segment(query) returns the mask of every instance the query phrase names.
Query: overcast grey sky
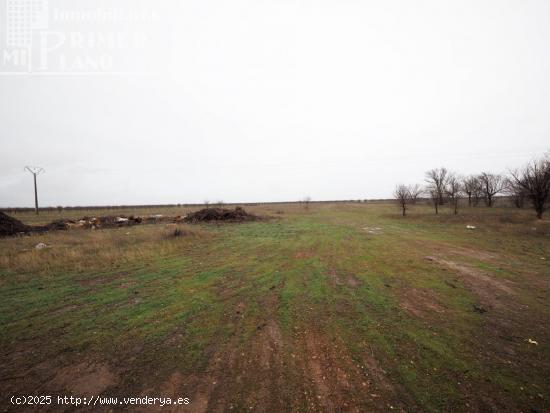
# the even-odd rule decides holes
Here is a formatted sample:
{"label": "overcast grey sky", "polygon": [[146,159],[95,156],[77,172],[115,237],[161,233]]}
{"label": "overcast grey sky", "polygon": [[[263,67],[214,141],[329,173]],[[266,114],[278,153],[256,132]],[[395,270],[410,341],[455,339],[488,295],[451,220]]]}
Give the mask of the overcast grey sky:
{"label": "overcast grey sky", "polygon": [[[467,175],[485,170],[502,172],[550,149],[550,2],[546,0],[411,1],[407,0],[258,1],[167,0],[159,1],[49,1],[49,28],[68,35],[77,31],[86,36],[87,46],[66,43],[52,54],[44,71],[27,74],[0,73],[0,206],[32,206],[32,178],[22,170],[27,164],[43,166],[47,172],[38,178],[41,205],[77,205],[186,203],[223,200],[227,202],[297,200],[307,195],[316,200],[390,197],[396,183],[422,183],[425,170],[442,165]],[[115,4],[127,11],[142,12],[151,19],[115,22],[73,15],[73,22],[53,15],[63,10],[82,11],[111,7]],[[85,73],[57,73],[64,52],[70,60],[105,54],[116,63],[105,71],[93,67]],[[96,45],[97,36],[120,31],[144,36],[138,46],[114,48]]]}

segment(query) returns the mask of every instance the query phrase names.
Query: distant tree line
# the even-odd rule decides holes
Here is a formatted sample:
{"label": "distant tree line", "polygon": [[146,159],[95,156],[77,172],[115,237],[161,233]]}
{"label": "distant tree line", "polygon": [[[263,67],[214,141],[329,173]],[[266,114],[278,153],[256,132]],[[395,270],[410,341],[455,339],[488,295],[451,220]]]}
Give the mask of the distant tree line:
{"label": "distant tree line", "polygon": [[437,215],[441,206],[448,204],[455,215],[458,213],[460,199],[467,199],[468,207],[477,207],[482,203],[489,208],[494,206],[496,196],[505,195],[511,197],[515,206],[522,209],[528,201],[532,205],[538,219],[542,219],[550,197],[550,152],[547,152],[543,157],[530,161],[521,168],[509,170],[507,174],[498,174],[487,172],[482,172],[476,175],[462,176],[443,167],[429,170],[425,175],[425,186],[398,184],[394,191],[394,197],[399,205],[404,217],[410,205],[414,205],[421,196],[426,196],[431,202]]}

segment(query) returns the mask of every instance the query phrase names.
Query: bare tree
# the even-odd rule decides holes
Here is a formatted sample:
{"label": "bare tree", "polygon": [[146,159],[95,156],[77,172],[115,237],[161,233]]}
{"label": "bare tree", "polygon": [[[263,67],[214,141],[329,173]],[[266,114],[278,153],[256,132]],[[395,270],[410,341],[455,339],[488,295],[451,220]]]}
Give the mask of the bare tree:
{"label": "bare tree", "polygon": [[471,207],[472,205],[472,198],[477,202],[481,193],[481,189],[480,184],[478,177],[472,175],[462,179],[462,192],[468,196],[468,206]]}
{"label": "bare tree", "polygon": [[484,192],[482,187],[481,182],[478,181],[478,186],[477,186],[473,195],[473,206],[477,207],[481,201],[481,200],[485,199],[484,196]]}
{"label": "bare tree", "polygon": [[516,185],[520,186],[525,190],[533,204],[538,219],[542,219],[543,214],[546,209],[545,204],[549,198],[550,194],[550,156],[547,156],[540,159],[531,161],[519,171],[512,171],[511,175]]}
{"label": "bare tree", "polygon": [[437,201],[439,205],[444,205],[444,200],[445,188],[448,172],[446,168],[442,167],[430,170],[426,172],[426,181],[431,191],[435,191],[437,194]]}
{"label": "bare tree", "polygon": [[435,213],[436,215],[438,214],[439,206],[439,202],[440,198],[438,193],[436,189],[432,187],[427,187],[426,191],[429,195],[433,205],[435,209]]}
{"label": "bare tree", "polygon": [[453,208],[455,216],[458,212],[458,205],[460,197],[462,193],[462,179],[454,174],[449,172],[447,179],[446,186],[446,192],[449,198],[451,207]]}
{"label": "bare tree", "polygon": [[494,205],[494,196],[505,191],[507,187],[506,180],[502,175],[484,172],[479,175],[478,179],[479,179],[487,207],[491,207]]}
{"label": "bare tree", "polygon": [[408,188],[409,191],[411,204],[415,205],[417,201],[424,191],[424,189],[419,184],[415,184],[413,185],[409,185]]}
{"label": "bare tree", "polygon": [[400,206],[402,210],[402,215],[405,216],[408,205],[412,200],[411,196],[410,187],[402,184],[396,186],[394,192],[394,196]]}
{"label": "bare tree", "polygon": [[307,210],[309,209],[309,205],[311,201],[311,197],[310,196],[306,196],[303,200],[305,207],[306,211]]}
{"label": "bare tree", "polygon": [[525,203],[525,199],[529,197],[529,195],[525,188],[517,183],[515,179],[511,178],[507,180],[507,188],[506,192],[509,194],[512,199],[513,203],[516,208],[523,208]]}

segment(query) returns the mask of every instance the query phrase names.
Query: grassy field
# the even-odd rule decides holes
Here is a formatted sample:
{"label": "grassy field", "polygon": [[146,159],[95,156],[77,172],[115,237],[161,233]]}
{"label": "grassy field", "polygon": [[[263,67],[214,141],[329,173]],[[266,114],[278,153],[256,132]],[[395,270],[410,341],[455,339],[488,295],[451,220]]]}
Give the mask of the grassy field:
{"label": "grassy field", "polygon": [[[239,224],[181,226],[187,235],[173,238],[173,227],[162,224],[96,231],[76,230],[0,240],[1,407],[10,411],[9,396],[43,394],[190,397],[190,406],[157,410],[194,412],[379,411],[436,412],[440,411],[497,412],[541,412],[550,410],[550,221],[535,221],[532,210],[465,208],[455,217],[446,209],[437,217],[429,207],[417,206],[404,219],[393,204],[312,204],[308,210],[296,204],[246,208],[271,219]],[[26,223],[42,223],[66,215],[53,212],[36,218],[30,213],[16,215]],[[176,208],[149,212],[175,215],[186,211]],[[83,411],[112,411],[110,407],[83,408]],[[33,246],[42,241],[51,247],[37,251]],[[61,411],[60,406],[49,406],[50,411]],[[134,405],[119,410],[137,411]],[[75,216],[87,215],[79,211],[70,211]]]}

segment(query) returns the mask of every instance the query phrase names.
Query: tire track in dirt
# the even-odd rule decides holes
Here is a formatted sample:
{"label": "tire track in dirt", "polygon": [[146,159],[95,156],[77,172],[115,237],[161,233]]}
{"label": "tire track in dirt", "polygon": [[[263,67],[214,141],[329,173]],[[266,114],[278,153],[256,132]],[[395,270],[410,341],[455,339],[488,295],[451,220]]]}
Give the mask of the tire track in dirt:
{"label": "tire track in dirt", "polygon": [[136,410],[140,412],[162,412],[177,413],[181,412],[192,413],[203,413],[209,411],[225,411],[226,403],[226,398],[222,389],[226,386],[226,382],[231,379],[230,373],[234,371],[237,361],[237,340],[242,331],[241,322],[247,306],[241,302],[234,305],[229,318],[235,327],[228,343],[215,343],[210,350],[209,361],[202,372],[196,372],[184,377],[178,369],[172,372],[160,385],[153,389],[147,389],[142,392],[142,396],[147,395],[159,395],[175,399],[182,397],[187,397],[191,400],[189,405],[169,406],[149,406]]}
{"label": "tire track in dirt", "polygon": [[238,353],[239,343],[239,339],[243,334],[243,322],[247,306],[245,302],[239,302],[234,306],[233,313],[230,318],[233,326],[233,331],[227,343],[214,344],[217,346],[210,358],[208,365],[204,373],[195,375],[190,381],[187,386],[187,394],[191,394],[191,402],[186,411],[193,413],[203,413],[208,411],[217,412],[221,412],[226,411],[229,403],[228,397],[232,394],[228,389],[232,388],[232,384],[238,377],[235,373],[240,363],[240,356]]}
{"label": "tire track in dirt", "polygon": [[438,265],[451,270],[458,275],[466,287],[482,300],[485,305],[497,308],[501,307],[506,304],[502,301],[506,301],[516,294],[514,290],[516,283],[509,280],[495,278],[484,272],[478,269],[443,258],[428,255],[425,259]]}
{"label": "tire track in dirt", "polygon": [[248,395],[244,396],[246,406],[250,409],[261,412],[282,411],[286,410],[290,402],[287,389],[288,382],[285,378],[285,358],[286,342],[277,320],[279,311],[282,291],[285,285],[285,279],[271,287],[268,294],[259,300],[262,311],[258,318],[258,326],[246,347],[247,349],[248,365],[246,369],[245,386],[248,390]]}
{"label": "tire track in dirt", "polygon": [[407,391],[398,384],[391,381],[372,353],[365,351],[358,360],[352,358],[343,340],[337,336],[332,338],[318,330],[308,329],[298,334],[295,344],[295,351],[301,355],[295,358],[291,367],[298,371],[304,384],[304,398],[305,404],[302,410],[310,412],[386,412],[390,410],[401,411],[407,410],[404,403],[406,400],[409,407],[414,406],[414,401],[408,395]]}
{"label": "tire track in dirt", "polygon": [[247,334],[243,324],[246,315],[247,305],[241,301],[235,307],[231,321],[234,326],[231,336],[227,343],[216,345],[204,373],[195,375],[187,380],[185,384],[180,386],[184,393],[191,394],[191,404],[180,410],[195,413],[251,410],[256,411],[283,411],[288,404],[280,391],[284,388],[283,337],[276,320],[276,313],[279,306],[280,292],[284,285],[284,281],[278,285],[273,287],[265,297],[261,298],[261,312],[253,322],[257,325],[256,330],[245,343],[241,341]]}
{"label": "tire track in dirt", "polygon": [[[236,283],[230,283],[227,279],[215,286],[215,292],[219,301],[223,302],[227,309],[220,325],[232,325],[229,339],[222,339],[223,333],[205,351],[206,366],[190,374],[183,375],[178,368],[168,375],[161,384],[143,391],[142,395],[160,395],[173,398],[186,397],[190,399],[190,405],[172,406],[150,406],[136,411],[149,412],[153,411],[174,413],[178,412],[197,413],[203,413],[209,411],[226,411],[227,398],[224,389],[232,380],[232,374],[235,370],[239,359],[239,339],[244,333],[243,322],[247,308],[247,304],[241,301],[237,291],[243,287],[244,282],[240,277]],[[177,332],[166,341],[167,346],[173,346],[179,337],[183,336],[181,332]]]}
{"label": "tire track in dirt", "polygon": [[433,291],[427,289],[411,288],[406,289],[400,289],[398,296],[399,306],[414,316],[421,319],[430,318],[434,313],[439,314],[443,314],[446,312],[446,308],[442,301],[437,297]]}
{"label": "tire track in dirt", "polygon": [[[301,408],[296,410],[312,412],[370,412],[405,411],[416,404],[405,388],[395,381],[389,378],[387,372],[381,367],[370,346],[364,346],[369,351],[364,351],[358,356],[352,357],[344,340],[334,331],[329,332],[319,325],[318,320],[311,318],[306,326],[295,332],[291,347],[290,368],[299,373],[299,380],[304,383]],[[328,283],[332,288],[350,292],[363,285],[363,281],[355,276],[346,272],[338,272],[335,267],[336,257],[324,257],[323,261],[328,269],[326,273]],[[337,310],[342,317],[353,317],[353,309],[344,297],[344,301],[337,303]]]}
{"label": "tire track in dirt", "polygon": [[[476,354],[480,361],[491,369],[501,369],[503,365],[514,370],[515,374],[520,376],[525,383],[534,383],[541,371],[550,372],[550,361],[542,358],[540,353],[531,351],[527,348],[526,339],[534,334],[545,342],[550,335],[549,320],[543,315],[531,310],[522,297],[522,292],[534,287],[523,274],[519,274],[516,281],[499,278],[472,266],[456,262],[444,257],[431,255],[424,258],[446,270],[451,270],[455,277],[477,298],[478,302],[471,310],[481,312],[481,324],[479,334],[470,339],[477,350]],[[519,401],[510,399],[505,392],[494,393],[496,389],[491,383],[490,375],[485,382],[476,383],[476,396],[470,400],[472,411],[520,411],[524,410]]]}

